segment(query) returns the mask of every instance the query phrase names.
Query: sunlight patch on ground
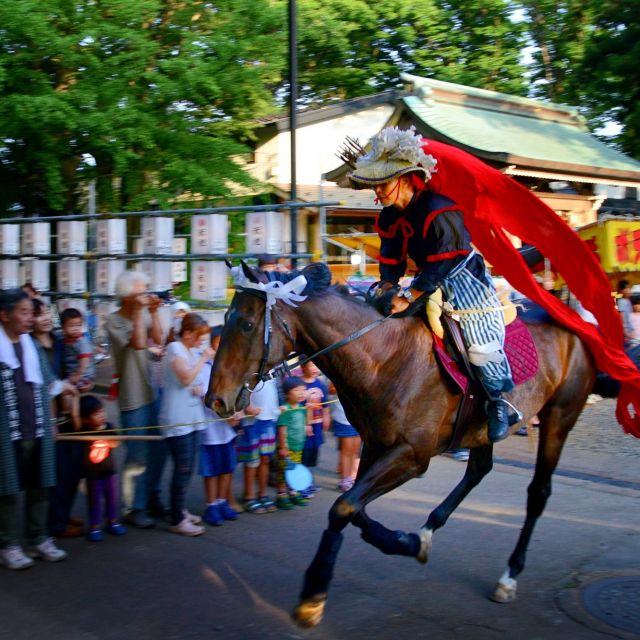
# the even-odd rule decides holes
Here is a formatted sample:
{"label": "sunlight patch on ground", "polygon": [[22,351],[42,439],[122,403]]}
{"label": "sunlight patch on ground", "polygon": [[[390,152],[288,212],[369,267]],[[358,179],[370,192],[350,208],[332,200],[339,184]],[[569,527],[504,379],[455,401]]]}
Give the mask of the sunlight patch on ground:
{"label": "sunlight patch on ground", "polygon": [[233,575],[243,588],[250,598],[255,608],[258,612],[266,614],[278,620],[279,622],[292,625],[293,624],[287,611],[273,605],[267,601],[254,589],[229,565],[225,564],[229,572]]}
{"label": "sunlight patch on ground", "polygon": [[209,567],[205,566],[202,571],[203,576],[206,581],[214,585],[218,590],[226,592],[229,591],[224,581],[219,574]]}

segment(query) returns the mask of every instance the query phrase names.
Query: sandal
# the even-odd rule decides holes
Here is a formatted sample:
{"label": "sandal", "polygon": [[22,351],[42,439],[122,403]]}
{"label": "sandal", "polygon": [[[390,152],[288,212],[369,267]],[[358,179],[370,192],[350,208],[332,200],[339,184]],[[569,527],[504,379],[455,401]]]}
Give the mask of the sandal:
{"label": "sandal", "polygon": [[276,505],[278,509],[287,510],[293,509],[294,506],[290,499],[288,495],[284,494],[279,494],[276,499]]}
{"label": "sandal", "polygon": [[246,512],[254,514],[259,514],[266,513],[267,511],[261,502],[255,499],[245,501],[244,507],[243,507]]}
{"label": "sandal", "polygon": [[267,512],[274,512],[278,509],[274,501],[268,496],[263,496],[259,498],[259,502],[260,502]]}

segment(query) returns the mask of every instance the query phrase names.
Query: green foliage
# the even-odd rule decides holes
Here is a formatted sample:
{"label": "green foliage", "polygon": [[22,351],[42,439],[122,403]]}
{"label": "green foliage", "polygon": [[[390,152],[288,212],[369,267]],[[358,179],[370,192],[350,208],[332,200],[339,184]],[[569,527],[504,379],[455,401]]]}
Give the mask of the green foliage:
{"label": "green foliage", "polygon": [[[522,94],[527,90],[523,82],[523,69],[518,60],[522,39],[520,27],[511,20],[510,4],[505,0],[388,0],[376,3],[360,0],[298,0],[300,92],[303,103],[312,104],[351,98],[398,87],[400,71],[496,90]],[[279,0],[284,6],[289,0]]]}
{"label": "green foliage", "polygon": [[603,5],[595,21],[583,60],[574,78],[582,96],[582,102],[595,127],[613,120],[624,126],[616,140],[623,150],[635,157],[640,159],[640,68],[638,64],[640,57],[640,3],[616,0]]}
{"label": "green foliage", "polygon": [[530,72],[532,83],[532,94],[558,103],[578,104],[580,91],[576,83],[576,69],[583,63],[586,45],[590,39],[594,17],[598,4],[592,0],[525,0],[520,3],[525,9],[526,27],[531,43],[535,46]]}
{"label": "green foliage", "polygon": [[[163,207],[183,193],[201,194],[205,199],[229,195],[231,183],[251,184],[249,177],[232,158],[247,151],[242,142],[250,139],[253,119],[273,111],[270,87],[280,78],[284,62],[280,12],[267,0],[223,0],[215,2],[164,0],[5,0],[0,5],[0,131],[3,139],[0,155],[0,207],[41,213],[73,211],[79,196],[78,184],[96,178],[100,211],[147,208],[151,200]],[[96,160],[95,168],[82,162],[87,153]]]}

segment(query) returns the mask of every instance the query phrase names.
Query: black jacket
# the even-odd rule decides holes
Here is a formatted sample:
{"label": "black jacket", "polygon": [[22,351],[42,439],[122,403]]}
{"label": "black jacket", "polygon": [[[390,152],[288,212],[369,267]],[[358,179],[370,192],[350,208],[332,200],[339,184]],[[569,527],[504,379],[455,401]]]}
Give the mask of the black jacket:
{"label": "black jacket", "polygon": [[[383,208],[376,223],[376,230],[381,238],[381,248],[379,257],[381,278],[396,283],[405,275],[408,255],[416,264],[418,272],[411,286],[428,294],[432,293],[455,266],[467,258],[472,249],[470,235],[464,224],[463,214],[454,202],[439,194],[423,191],[416,194],[405,210],[400,211],[393,206]],[[477,278],[482,278],[484,273],[484,263],[480,255],[475,255],[466,266]]]}

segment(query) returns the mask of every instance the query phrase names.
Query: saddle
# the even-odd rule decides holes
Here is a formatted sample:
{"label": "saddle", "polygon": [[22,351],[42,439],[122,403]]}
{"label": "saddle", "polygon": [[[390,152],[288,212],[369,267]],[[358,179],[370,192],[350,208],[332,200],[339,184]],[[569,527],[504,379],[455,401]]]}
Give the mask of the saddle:
{"label": "saddle", "polygon": [[[461,397],[448,450],[458,449],[462,440],[466,426],[472,416],[480,411],[484,412],[485,392],[471,364],[460,326],[459,321],[455,319],[455,312],[443,312],[442,291],[438,289],[430,298],[426,306],[426,322],[433,335],[434,350],[441,368]],[[535,343],[525,323],[517,317],[517,308],[510,300],[499,293],[505,319],[506,330],[504,350],[511,367],[513,381],[515,385],[521,384],[535,375],[538,368],[538,358]]]}

